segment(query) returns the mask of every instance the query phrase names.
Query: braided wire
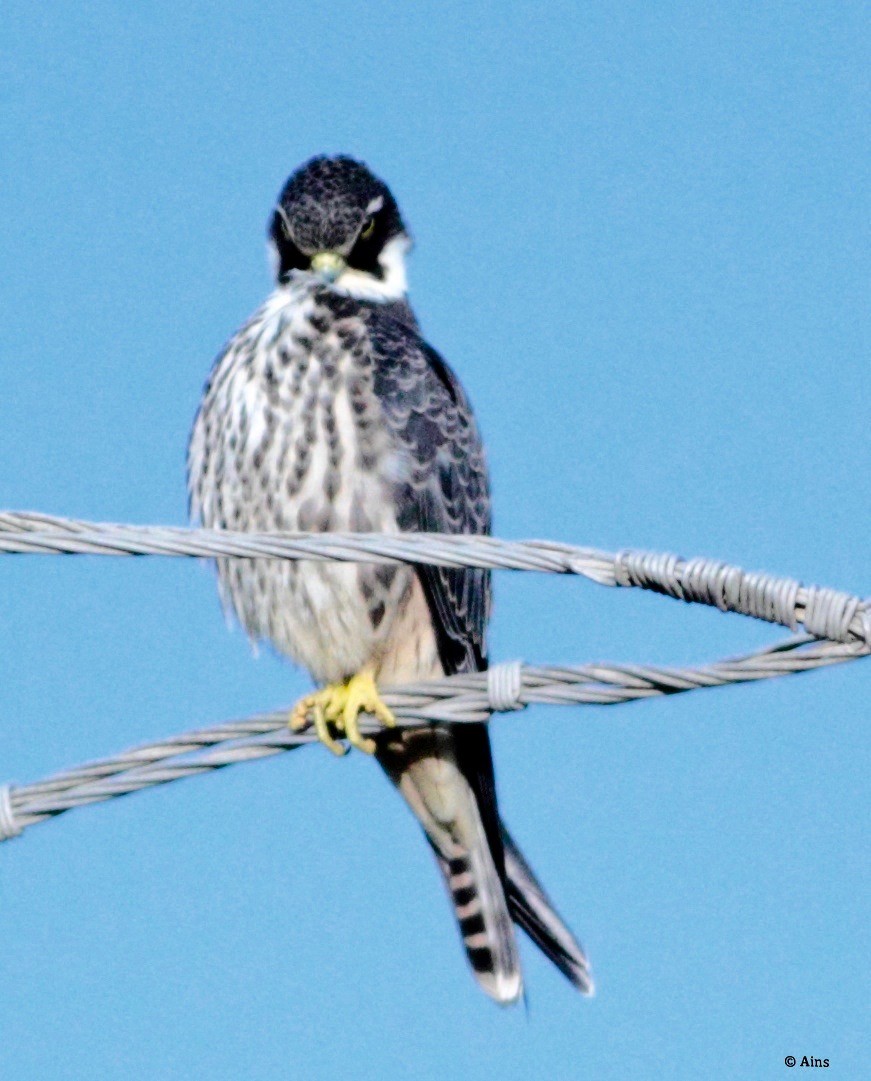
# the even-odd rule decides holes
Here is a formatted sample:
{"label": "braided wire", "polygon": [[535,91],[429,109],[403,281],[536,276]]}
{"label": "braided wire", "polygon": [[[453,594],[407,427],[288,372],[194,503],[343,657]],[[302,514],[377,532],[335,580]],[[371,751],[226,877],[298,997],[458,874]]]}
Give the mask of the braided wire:
{"label": "braided wire", "polygon": [[[755,572],[710,559],[685,560],[674,554],[627,550],[615,554],[547,541],[507,541],[489,537],[433,534],[253,533],[85,522],[33,513],[0,512],[0,553],[131,555],[302,559],[389,563],[425,563],[456,567],[472,566],[581,575],[602,585],[643,588],[691,603],[699,603],[808,632],[751,654],[695,668],[604,664],[534,667],[515,662],[493,666],[488,672],[461,674],[438,681],[383,689],[383,698],[401,724],[487,721],[494,712],[520,710],[531,704],[611,705],[704,688],[773,678],[853,660],[871,653],[871,603],[852,594]],[[243,762],[271,756],[314,741],[313,732],[290,733],[285,709],[172,737],[59,773],[31,785],[0,785],[0,842],[19,835],[24,828],[78,807]],[[360,726],[369,735],[379,729],[373,718]]]}
{"label": "braided wire", "polygon": [[[517,710],[533,704],[568,705],[611,705],[729,684],[770,679],[856,659],[869,651],[859,643],[820,642],[808,636],[799,636],[744,656],[695,668],[602,664],[534,667],[513,663],[495,666],[488,672],[463,674],[432,682],[383,689],[382,697],[401,725],[428,722],[474,723],[488,720],[492,713]],[[0,788],[0,841],[19,835],[24,828],[75,808],[240,763],[268,757],[315,741],[313,731],[292,732],[287,729],[288,710],[284,709],[175,736],[54,775],[38,783]],[[360,727],[368,735],[381,730],[371,718]]]}
{"label": "braided wire", "polygon": [[860,641],[871,645],[871,603],[854,595],[828,588],[806,587],[795,580],[757,572],[749,573],[738,567],[708,559],[685,560],[673,554],[626,550],[616,554],[548,541],[508,541],[484,536],[417,533],[245,533],[231,531],[93,523],[26,512],[0,512],[0,553],[128,555],[304,559],[388,563],[422,563],[453,567],[481,567],[580,575],[602,585],[644,588],[692,603],[699,603],[780,624],[794,631],[801,626],[815,637],[844,642]]}

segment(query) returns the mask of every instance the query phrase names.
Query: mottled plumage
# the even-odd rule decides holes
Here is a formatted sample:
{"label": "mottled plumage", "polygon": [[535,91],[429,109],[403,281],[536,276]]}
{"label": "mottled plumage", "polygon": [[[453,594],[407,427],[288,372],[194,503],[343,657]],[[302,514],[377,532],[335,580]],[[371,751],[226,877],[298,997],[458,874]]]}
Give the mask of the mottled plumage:
{"label": "mottled plumage", "polygon": [[[490,499],[482,445],[468,401],[454,374],[421,336],[405,297],[404,254],[410,244],[391,192],[358,162],[316,158],[291,177],[280,197],[269,231],[276,251],[277,289],[232,340],[215,364],[192,432],[188,466],[192,511],[206,526],[244,530],[490,532]],[[252,637],[264,640],[308,669],[318,683],[341,683],[367,667],[382,685],[486,668],[485,630],[490,608],[490,577],[486,570],[334,563],[221,559],[217,562],[222,596]],[[470,963],[484,989],[499,1001],[514,1001],[522,989],[512,916],[582,991],[590,987],[584,955],[549,903],[499,821],[488,733],[485,725],[385,729],[376,739],[377,757],[421,823],[450,889]]]}

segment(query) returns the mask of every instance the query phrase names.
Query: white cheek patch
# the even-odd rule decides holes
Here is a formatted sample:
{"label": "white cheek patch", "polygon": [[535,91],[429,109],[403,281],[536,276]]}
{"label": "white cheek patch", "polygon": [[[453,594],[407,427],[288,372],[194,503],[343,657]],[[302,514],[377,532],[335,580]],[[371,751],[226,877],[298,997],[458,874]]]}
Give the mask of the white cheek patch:
{"label": "white cheek patch", "polygon": [[274,240],[270,237],[267,242],[267,255],[271,272],[273,278],[277,280],[281,262],[278,248]]}
{"label": "white cheek patch", "polygon": [[411,245],[410,239],[403,233],[392,239],[386,244],[379,257],[379,262],[383,270],[383,278],[378,278],[359,270],[348,268],[333,282],[333,288],[338,292],[360,299],[379,301],[390,301],[402,299],[407,291],[407,277],[405,259]]}
{"label": "white cheek patch", "polygon": [[407,290],[407,276],[405,260],[411,246],[410,238],[401,233],[386,244],[379,258],[379,262],[384,271],[383,283],[388,287],[398,295],[404,295]]}

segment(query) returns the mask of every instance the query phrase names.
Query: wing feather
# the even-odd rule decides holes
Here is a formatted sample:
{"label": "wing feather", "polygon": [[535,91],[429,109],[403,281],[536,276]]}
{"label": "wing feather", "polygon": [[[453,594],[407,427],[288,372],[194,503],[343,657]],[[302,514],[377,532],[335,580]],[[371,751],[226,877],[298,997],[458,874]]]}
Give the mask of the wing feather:
{"label": "wing feather", "polygon": [[[402,530],[485,535],[490,532],[491,514],[489,487],[482,443],[469,402],[454,374],[440,356],[410,328],[395,324],[372,333],[376,356],[375,389],[402,456],[404,468],[396,492],[397,519]],[[479,568],[448,568],[419,565],[416,569],[430,607],[445,674],[486,669],[487,663],[485,636],[491,597],[490,572]]]}

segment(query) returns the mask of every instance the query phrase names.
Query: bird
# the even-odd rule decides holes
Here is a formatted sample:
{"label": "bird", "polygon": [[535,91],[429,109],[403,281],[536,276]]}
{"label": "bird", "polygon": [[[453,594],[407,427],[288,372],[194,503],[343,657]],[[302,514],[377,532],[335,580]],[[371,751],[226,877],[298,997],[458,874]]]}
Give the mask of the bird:
{"label": "bird", "polygon": [[[302,164],[285,182],[267,224],[276,287],[214,362],[191,432],[187,458],[190,516],[207,528],[253,531],[439,532],[453,534],[490,534],[492,501],[483,444],[467,395],[454,372],[423,336],[408,298],[406,259],[413,243],[393,194],[365,164],[346,155],[321,156]],[[485,569],[227,557],[216,560],[220,595],[253,640],[263,641],[309,672],[318,688],[296,705],[289,722],[297,729],[313,724],[322,743],[338,755],[352,746],[373,755],[421,825],[448,891],[471,971],[485,993],[501,1005],[516,1002],[525,992],[514,925],[518,925],[581,993],[592,994],[593,984],[585,952],[556,910],[499,816],[489,733],[485,723],[397,726],[378,688],[486,669],[492,579]],[[381,722],[374,738],[362,735],[358,718],[364,712]]]}

